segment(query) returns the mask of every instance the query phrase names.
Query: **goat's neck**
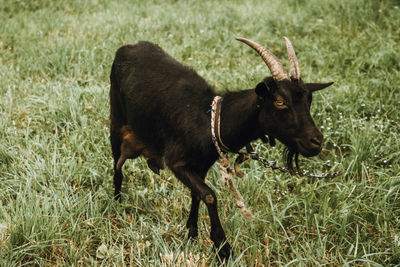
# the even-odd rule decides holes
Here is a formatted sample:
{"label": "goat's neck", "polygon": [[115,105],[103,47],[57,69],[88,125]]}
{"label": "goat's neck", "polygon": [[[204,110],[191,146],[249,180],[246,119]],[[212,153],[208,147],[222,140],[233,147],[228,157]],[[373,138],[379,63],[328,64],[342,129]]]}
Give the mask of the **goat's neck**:
{"label": "goat's neck", "polygon": [[221,116],[221,139],[224,144],[233,151],[236,151],[257,138],[261,137],[262,133],[260,129],[258,121],[259,107],[257,107],[258,97],[254,89],[250,90],[246,90],[237,92],[230,92],[223,96]]}

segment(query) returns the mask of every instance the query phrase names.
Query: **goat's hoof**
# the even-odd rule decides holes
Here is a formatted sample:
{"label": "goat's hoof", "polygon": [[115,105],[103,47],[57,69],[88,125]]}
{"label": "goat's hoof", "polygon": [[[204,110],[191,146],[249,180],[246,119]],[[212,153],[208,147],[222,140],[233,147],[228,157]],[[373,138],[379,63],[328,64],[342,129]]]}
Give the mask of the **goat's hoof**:
{"label": "goat's hoof", "polygon": [[225,243],[223,246],[218,249],[219,248],[214,247],[218,252],[218,256],[221,263],[226,262],[232,254],[232,250],[230,245],[228,244],[230,243]]}
{"label": "goat's hoof", "polygon": [[188,227],[189,232],[188,233],[188,238],[189,240],[193,240],[197,238],[198,236],[198,231],[197,227]]}
{"label": "goat's hoof", "polygon": [[121,194],[119,193],[114,195],[114,200],[115,200],[121,203]]}

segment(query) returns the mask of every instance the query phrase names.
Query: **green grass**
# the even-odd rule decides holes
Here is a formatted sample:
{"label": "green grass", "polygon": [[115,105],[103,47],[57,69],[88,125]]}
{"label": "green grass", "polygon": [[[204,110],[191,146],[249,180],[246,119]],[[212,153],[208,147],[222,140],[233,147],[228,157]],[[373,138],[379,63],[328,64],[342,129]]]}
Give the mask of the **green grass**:
{"label": "green grass", "polygon": [[[339,170],[343,174],[333,179],[310,179],[272,172],[254,161],[243,164],[244,178],[236,181],[247,205],[256,215],[252,222],[242,217],[234,205],[229,190],[220,183],[217,164],[209,171],[208,182],[219,198],[219,211],[223,226],[234,249],[234,255],[227,266],[310,265],[359,265],[384,266],[400,264],[400,90],[400,3],[396,1],[359,0],[211,1],[48,1],[0,1],[0,266],[41,265],[85,266],[89,265],[184,266],[189,263],[201,266],[218,265],[209,238],[209,221],[205,207],[201,206],[199,224],[200,235],[196,242],[187,242],[185,224],[188,215],[190,198],[189,191],[167,170],[160,177],[149,171],[143,159],[131,161],[124,167],[123,201],[120,205],[112,200],[112,159],[108,137],[109,127],[108,78],[114,54],[119,46],[141,40],[150,40],[158,44],[180,61],[194,68],[219,91],[253,87],[269,73],[266,66],[250,48],[234,40],[235,36],[248,37],[268,47],[288,66],[283,36],[288,36],[295,47],[304,81],[336,82],[331,88],[315,94],[312,110],[313,117],[324,133],[324,150],[318,157],[302,160],[303,167],[316,173]],[[281,159],[282,145],[272,148],[256,143],[257,151],[270,160]]]}

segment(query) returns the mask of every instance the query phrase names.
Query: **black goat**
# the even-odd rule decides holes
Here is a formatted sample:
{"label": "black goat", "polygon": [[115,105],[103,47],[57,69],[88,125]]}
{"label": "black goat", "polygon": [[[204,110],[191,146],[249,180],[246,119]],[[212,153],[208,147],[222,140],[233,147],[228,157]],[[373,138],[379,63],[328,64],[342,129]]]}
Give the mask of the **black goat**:
{"label": "black goat", "polygon": [[[192,69],[182,65],[156,45],[149,42],[141,41],[136,44],[123,46],[118,49],[112,66],[110,98],[111,106],[111,141],[113,157],[115,162],[114,171],[115,198],[120,199],[121,182],[123,178],[121,169],[126,159],[142,155],[147,158],[148,165],[156,174],[166,164],[180,181],[184,183],[191,191],[192,203],[187,225],[190,238],[194,238],[199,234],[197,225],[199,204],[201,199],[207,206],[211,223],[211,238],[221,258],[228,258],[231,250],[218,216],[216,195],[204,181],[208,170],[219,157],[212,141],[209,108],[216,94],[213,88]],[[333,83],[311,84],[302,82],[295,53],[289,40],[285,37],[291,69],[291,78],[287,73],[278,59],[265,48],[248,39],[237,38],[256,50],[261,56],[270,69],[272,76],[263,80],[253,89],[226,93],[223,97],[221,112],[221,138],[231,151],[237,151],[252,141],[267,135],[280,141],[287,146],[290,155],[288,161],[291,165],[293,155],[301,154],[307,157],[316,155],[321,151],[323,137],[311,118],[310,109],[313,91],[323,89]]]}

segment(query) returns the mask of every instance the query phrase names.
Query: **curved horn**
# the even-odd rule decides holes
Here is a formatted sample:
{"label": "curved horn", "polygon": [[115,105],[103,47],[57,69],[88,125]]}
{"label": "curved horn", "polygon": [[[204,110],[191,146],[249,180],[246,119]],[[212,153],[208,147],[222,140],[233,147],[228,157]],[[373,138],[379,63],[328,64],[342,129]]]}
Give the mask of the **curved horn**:
{"label": "curved horn", "polygon": [[240,41],[248,45],[258,52],[263,59],[264,61],[267,65],[271,72],[272,76],[276,81],[289,80],[289,76],[283,66],[279,59],[273,54],[265,48],[257,43],[248,39],[240,37],[236,37],[236,40]]}
{"label": "curved horn", "polygon": [[300,70],[298,61],[293,47],[290,41],[287,37],[284,37],[286,44],[288,54],[288,58],[290,63],[290,74],[292,78],[299,80],[300,78]]}

